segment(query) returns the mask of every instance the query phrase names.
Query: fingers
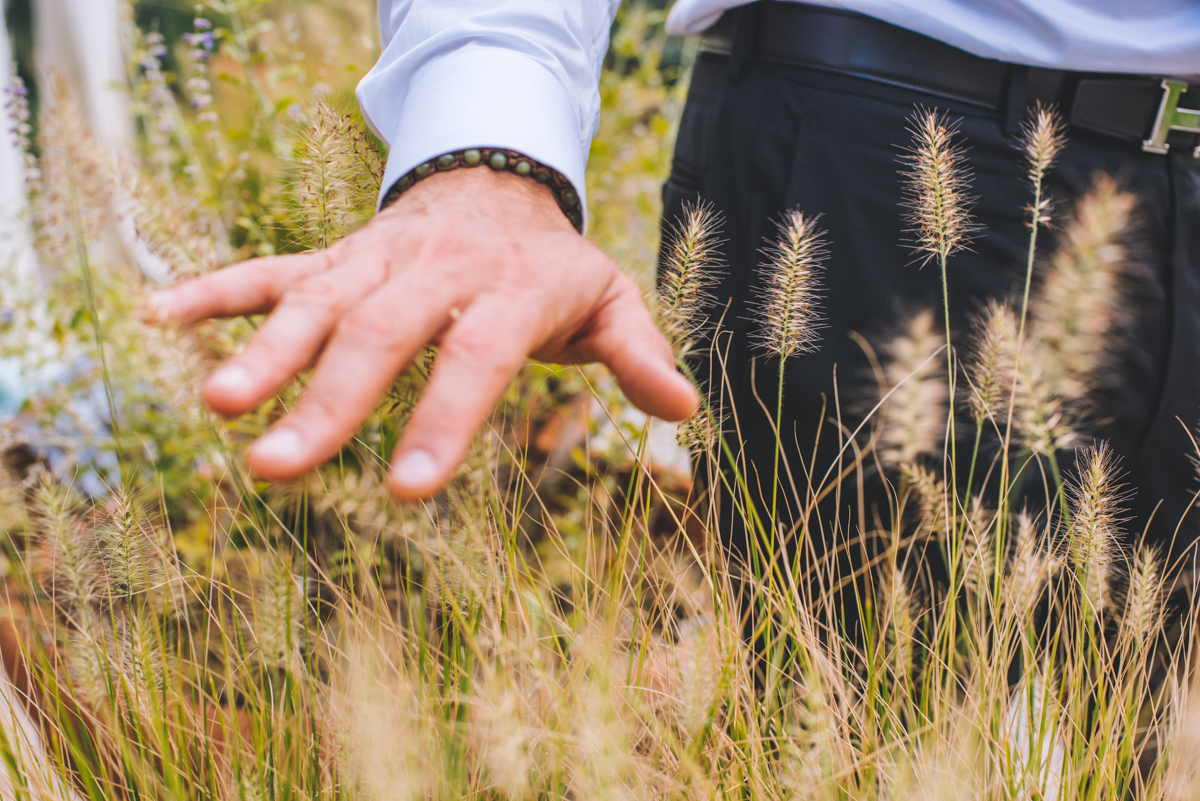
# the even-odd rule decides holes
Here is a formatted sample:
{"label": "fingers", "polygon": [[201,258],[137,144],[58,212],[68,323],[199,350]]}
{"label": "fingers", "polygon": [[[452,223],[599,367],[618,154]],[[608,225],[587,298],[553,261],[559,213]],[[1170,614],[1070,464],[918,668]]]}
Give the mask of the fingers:
{"label": "fingers", "polygon": [[240,354],[230,360],[209,378],[204,387],[204,399],[213,410],[227,416],[240,415],[256,407],[312,362],[338,323],[353,306],[383,283],[387,270],[376,262],[361,265],[351,264],[312,277],[286,293],[271,315]]}
{"label": "fingers", "polygon": [[160,322],[184,325],[215,317],[228,317],[269,311],[289,289],[310,276],[328,269],[332,263],[326,251],[258,259],[237,264],[152,294],[146,301],[146,312]]}
{"label": "fingers", "polygon": [[587,343],[591,358],[604,363],[610,369],[627,398],[644,412],[667,421],[682,421],[693,415],[699,406],[699,395],[693,384],[677,371],[673,350],[655,324],[633,281],[620,275],[615,296],[599,312],[592,324],[592,331]]}
{"label": "fingers", "polygon": [[389,480],[393,492],[402,499],[414,500],[429,496],[445,485],[465,456],[471,439],[524,363],[531,348],[534,329],[525,316],[514,314],[511,306],[499,297],[491,297],[474,305],[447,334],[439,352],[429,386],[409,421],[406,433],[396,452]]}
{"label": "fingers", "polygon": [[[251,448],[250,467],[270,480],[286,480],[300,475],[334,456],[371,413],[395,377],[444,326],[449,319],[450,300],[437,300],[410,281],[395,280],[383,286],[373,295],[345,313],[325,347],[309,386],[296,410]],[[424,303],[412,304],[412,297],[424,296]],[[281,338],[280,347],[297,347]]]}

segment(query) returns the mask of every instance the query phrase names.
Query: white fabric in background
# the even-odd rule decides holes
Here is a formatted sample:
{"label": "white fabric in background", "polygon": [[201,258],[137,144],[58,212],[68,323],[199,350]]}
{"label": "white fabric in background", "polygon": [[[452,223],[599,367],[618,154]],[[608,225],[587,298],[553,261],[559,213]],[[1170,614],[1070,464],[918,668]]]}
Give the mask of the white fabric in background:
{"label": "white fabric in background", "polygon": [[[1200,3],[1195,0],[803,0],[809,4],[857,12],[933,37],[979,56],[1028,65],[1080,71],[1175,75],[1200,74]],[[675,33],[699,33],[711,25],[726,9],[747,3],[734,0],[679,0],[671,10],[668,28]]]}
{"label": "white fabric in background", "polygon": [[125,63],[120,44],[121,21],[119,1],[115,0],[33,0],[37,68],[45,73],[59,72],[83,101],[91,130],[98,140],[114,150],[123,151],[132,145],[134,130]]}
{"label": "white fabric in background", "polygon": [[[369,123],[391,148],[383,191],[414,167],[443,153],[474,146],[499,146],[518,150],[561,171],[583,195],[586,158],[598,119],[597,79],[618,0],[378,0],[384,49],[381,59],[359,86],[358,97]],[[1174,75],[1200,74],[1200,0],[812,0],[817,4],[861,12],[936,38],[982,56],[1029,64],[1076,70]],[[669,28],[676,33],[696,33],[709,26],[726,8],[745,4],[745,0],[679,0],[670,13]]]}
{"label": "white fabric in background", "polygon": [[[22,278],[36,273],[36,261],[33,253],[26,209],[27,193],[23,156],[17,144],[7,113],[0,113],[0,270],[13,271]],[[13,84],[13,56],[4,18],[4,5],[0,2],[0,29],[5,33],[0,39],[0,106],[6,105],[10,97],[2,92]]]}

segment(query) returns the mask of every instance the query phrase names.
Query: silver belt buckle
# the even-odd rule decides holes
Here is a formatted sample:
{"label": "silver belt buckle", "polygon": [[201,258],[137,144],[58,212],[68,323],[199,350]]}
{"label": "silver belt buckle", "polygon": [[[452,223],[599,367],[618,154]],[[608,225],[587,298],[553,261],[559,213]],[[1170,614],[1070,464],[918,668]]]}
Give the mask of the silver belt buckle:
{"label": "silver belt buckle", "polygon": [[[1200,110],[1183,109],[1178,107],[1180,96],[1188,89],[1188,83],[1181,81],[1166,79],[1162,81],[1163,95],[1150,138],[1143,141],[1142,149],[1148,152],[1166,154],[1169,150],[1169,145],[1166,140],[1170,130],[1176,130],[1200,134]],[[1192,151],[1195,158],[1200,159],[1200,145]]]}

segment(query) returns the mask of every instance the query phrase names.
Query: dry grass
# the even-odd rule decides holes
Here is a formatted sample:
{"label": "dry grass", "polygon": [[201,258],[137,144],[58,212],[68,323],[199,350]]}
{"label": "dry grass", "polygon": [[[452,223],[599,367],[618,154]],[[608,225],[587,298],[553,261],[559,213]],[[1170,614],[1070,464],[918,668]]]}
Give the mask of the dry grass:
{"label": "dry grass", "polygon": [[[167,79],[162,38],[139,37],[137,92],[150,151],[113,168],[96,156],[66,97],[43,110],[32,205],[46,290],[7,302],[3,356],[27,358],[35,343],[48,376],[0,432],[7,452],[0,481],[8,614],[0,633],[5,659],[46,744],[43,760],[0,725],[0,750],[18,798],[166,798],[1195,798],[1200,712],[1191,689],[1191,626],[1167,600],[1188,578],[1149,548],[1125,549],[1120,467],[1104,444],[1069,452],[1087,440],[1088,396],[1115,347],[1116,290],[1129,268],[1121,243],[1134,200],[1104,177],[1076,207],[1049,262],[1032,266],[1027,316],[1011,298],[989,305],[960,361],[957,332],[938,332],[938,309],[916,310],[907,329],[880,346],[883,399],[846,464],[815,466],[852,497],[865,472],[881,468],[894,490],[894,514],[881,531],[783,527],[775,515],[776,492],[755,501],[728,441],[737,416],[708,408],[684,428],[694,457],[716,465],[758,539],[748,564],[731,564],[717,546],[715,508],[701,487],[661,466],[659,431],[631,412],[601,374],[531,365],[513,387],[447,492],[427,504],[399,506],[385,492],[384,463],[437,355],[429,352],[397,380],[379,411],[333,463],[292,486],[265,486],[245,471],[241,453],[298,395],[293,387],[242,421],[223,423],[202,410],[196,380],[251,333],[254,320],[224,321],[170,334],[146,325],[134,311],[147,280],[115,234],[123,214],[176,278],[243,256],[330,244],[369,213],[378,163],[363,132],[329,100],[291,119],[283,99],[329,78],[296,70],[308,33],[293,42],[260,24],[265,7],[234,3],[217,21],[218,47],[209,67]],[[661,168],[678,91],[623,55],[605,79],[605,99],[648,121],[633,152],[598,146],[597,237],[612,239]],[[918,249],[942,267],[971,234],[967,170],[950,121],[929,113],[915,117],[910,182]],[[813,217],[790,212],[768,252],[769,293],[760,299],[773,354],[785,357],[818,345],[815,282],[823,251]],[[719,220],[700,207],[679,224],[662,285],[660,315],[683,355],[718,337],[706,314],[720,257]],[[1054,116],[1039,109],[1028,129],[1032,238],[1053,213],[1040,187],[1064,142]],[[882,544],[853,576],[807,558],[803,543],[822,538],[856,548],[867,535]],[[653,12],[639,5],[626,13],[617,51],[660,46]],[[993,448],[957,454],[947,440],[955,408]],[[1039,508],[1017,490],[1046,464],[1052,479]],[[207,79],[212,101],[181,109],[188,79]],[[648,223],[618,249],[641,257],[651,249]],[[981,475],[998,476],[999,492],[983,494]],[[809,509],[829,481],[794,502]],[[747,646],[745,609],[758,636]],[[134,204],[117,215],[112,197]],[[934,581],[927,558],[945,567]]]}

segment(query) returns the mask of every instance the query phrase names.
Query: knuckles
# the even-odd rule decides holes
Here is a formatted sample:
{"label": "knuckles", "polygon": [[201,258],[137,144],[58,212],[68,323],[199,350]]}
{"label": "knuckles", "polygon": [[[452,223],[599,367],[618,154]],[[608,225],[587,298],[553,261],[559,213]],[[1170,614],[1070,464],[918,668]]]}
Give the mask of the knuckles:
{"label": "knuckles", "polygon": [[397,340],[401,328],[394,313],[370,309],[354,312],[342,317],[335,326],[334,335],[336,339],[369,347],[394,348],[403,345]]}
{"label": "knuckles", "polygon": [[343,304],[349,289],[346,277],[330,271],[325,271],[301,281],[287,291],[283,298],[284,302],[293,305],[332,310],[339,309]]}
{"label": "knuckles", "polygon": [[[497,340],[488,336],[482,330],[469,332],[457,332],[446,339],[440,350],[438,358],[445,363],[456,363],[478,374],[489,374],[514,373],[526,359],[527,355],[523,350],[507,340]],[[508,348],[498,343],[501,341],[508,343]]]}

